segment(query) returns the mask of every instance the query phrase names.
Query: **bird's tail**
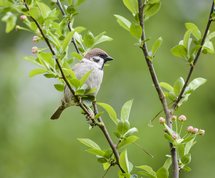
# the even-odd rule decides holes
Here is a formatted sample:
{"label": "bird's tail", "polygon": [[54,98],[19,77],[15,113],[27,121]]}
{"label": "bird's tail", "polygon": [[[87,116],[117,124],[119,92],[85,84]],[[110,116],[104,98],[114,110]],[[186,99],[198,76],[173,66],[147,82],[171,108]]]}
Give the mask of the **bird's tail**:
{"label": "bird's tail", "polygon": [[61,114],[64,110],[66,107],[62,105],[61,106],[60,105],[51,117],[50,119],[54,120],[59,118]]}

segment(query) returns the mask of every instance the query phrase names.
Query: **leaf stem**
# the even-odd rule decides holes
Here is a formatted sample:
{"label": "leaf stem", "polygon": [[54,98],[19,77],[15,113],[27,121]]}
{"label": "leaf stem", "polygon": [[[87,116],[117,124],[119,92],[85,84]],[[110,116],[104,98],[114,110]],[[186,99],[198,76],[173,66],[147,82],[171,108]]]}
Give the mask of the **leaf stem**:
{"label": "leaf stem", "polygon": [[195,66],[198,61],[206,38],[210,27],[213,20],[211,17],[214,11],[214,2],[213,0],[212,4],[208,20],[204,33],[204,34],[201,41],[200,45],[201,45],[194,59],[192,65],[191,63],[190,68],[187,76],[183,87],[178,97],[177,96],[177,100],[173,103],[172,107],[173,111],[176,110],[179,103],[183,97],[183,95],[185,91],[192,74]]}

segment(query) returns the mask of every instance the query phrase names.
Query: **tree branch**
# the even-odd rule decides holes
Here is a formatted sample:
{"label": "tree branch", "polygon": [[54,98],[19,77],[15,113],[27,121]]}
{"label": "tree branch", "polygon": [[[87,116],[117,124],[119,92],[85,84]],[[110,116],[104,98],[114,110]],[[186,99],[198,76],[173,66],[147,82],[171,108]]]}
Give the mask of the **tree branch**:
{"label": "tree branch", "polygon": [[[31,16],[30,17],[36,25],[38,28],[41,34],[50,50],[52,54],[55,58],[56,63],[61,73],[62,77],[62,78],[68,87],[71,92],[74,96],[76,101],[77,101],[77,103],[81,108],[83,110],[87,117],[88,118],[92,121],[93,124],[94,121],[94,117],[93,119],[92,115],[87,108],[81,101],[79,97],[76,94],[75,96],[75,91],[74,91],[66,78],[66,77],[61,66],[59,61],[53,48],[51,45],[51,44],[48,39],[45,35],[40,25],[37,21],[36,19]],[[26,0],[23,1],[25,6],[28,11],[30,10],[27,3],[26,4]]]}
{"label": "tree branch", "polygon": [[[116,163],[119,167],[122,172],[125,172],[121,167],[119,163],[119,154],[117,149],[113,141],[112,140],[110,135],[103,121],[101,115],[98,119],[99,123],[95,125],[97,125],[100,128],[109,144],[114,154],[116,161]],[[61,11],[64,16],[66,15],[65,11],[62,5],[60,0],[57,0],[57,4]],[[93,104],[94,113],[95,115],[98,114],[98,109],[96,103],[96,101],[94,101]],[[77,52],[80,53],[75,42],[74,38],[73,37],[72,41],[75,47]],[[68,27],[71,32],[71,28],[69,24],[68,23]]]}
{"label": "tree branch", "polygon": [[[63,16],[66,16],[66,13],[64,9],[60,0],[57,0],[56,4],[57,4]],[[79,53],[80,55],[80,52],[77,45],[75,40],[73,36],[72,41],[72,42],[78,54]],[[69,30],[72,31],[71,26],[70,28],[70,23],[69,21],[68,26]]]}
{"label": "tree branch", "polygon": [[190,65],[190,68],[186,79],[183,87],[178,97],[177,96],[177,100],[173,103],[172,109],[175,110],[177,107],[182,98],[187,86],[192,74],[196,64],[198,61],[206,38],[211,24],[213,20],[211,17],[211,16],[214,11],[214,1],[213,1],[210,12],[207,24],[205,29],[204,34],[202,38],[199,50],[198,50],[196,55],[193,61],[193,64]]}
{"label": "tree branch", "polygon": [[[140,47],[142,50],[148,67],[152,80],[158,95],[160,100],[163,107],[164,112],[166,116],[166,120],[167,124],[170,128],[172,128],[171,119],[172,115],[167,103],[167,101],[162,90],[156,73],[152,62],[150,59],[150,57],[147,46],[146,41],[145,43],[146,39],[144,25],[144,20],[143,16],[144,10],[144,5],[142,0],[138,0],[139,19],[140,25],[142,29],[142,33],[141,38],[142,43]],[[174,178],[178,178],[179,176],[179,169],[177,155],[176,149],[174,148],[172,143],[170,143],[170,147],[172,160],[173,170],[173,176]]]}

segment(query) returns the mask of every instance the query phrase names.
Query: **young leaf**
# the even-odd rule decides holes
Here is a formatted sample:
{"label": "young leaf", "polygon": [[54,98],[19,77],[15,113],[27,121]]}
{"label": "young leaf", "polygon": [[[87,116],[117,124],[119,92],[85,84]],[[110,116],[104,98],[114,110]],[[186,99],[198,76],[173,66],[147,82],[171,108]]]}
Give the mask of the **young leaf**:
{"label": "young leaf", "polygon": [[42,68],[36,68],[38,69],[34,69],[30,71],[29,76],[32,77],[36,75],[43,74],[47,72],[47,70]]}
{"label": "young leaf", "polygon": [[85,138],[78,138],[78,142],[79,141],[86,146],[93,149],[101,150],[101,149],[98,144],[97,144],[93,141],[91,139]]}
{"label": "young leaf", "polygon": [[130,124],[129,121],[124,121],[120,120],[117,125],[117,132],[120,136],[120,137],[124,135],[129,129],[130,128]]}
{"label": "young leaf", "polygon": [[198,40],[202,39],[201,38],[201,33],[197,26],[193,23],[185,23],[185,27],[189,30],[190,30],[194,37]]}
{"label": "young leaf", "polygon": [[85,34],[83,38],[83,41],[87,48],[89,48],[93,46],[95,41],[94,39],[94,35],[90,32],[89,32]]}
{"label": "young leaf", "polygon": [[142,165],[140,166],[135,166],[138,168],[142,170],[144,172],[141,172],[142,174],[147,176],[151,178],[157,178],[156,172],[149,166],[147,165]]}
{"label": "young leaf", "polygon": [[169,178],[169,172],[166,168],[162,167],[159,169],[158,169],[157,173],[156,171],[157,178]]}
{"label": "young leaf", "polygon": [[203,46],[202,52],[206,54],[209,53],[210,54],[214,54],[214,46],[212,42],[208,40],[206,40]]}
{"label": "young leaf", "polygon": [[97,104],[103,108],[104,109],[105,109],[109,116],[116,125],[118,124],[118,120],[117,115],[115,111],[112,106],[108,105],[110,104],[102,103],[98,102]]}
{"label": "young leaf", "polygon": [[54,86],[56,89],[57,90],[61,92],[64,91],[65,86],[62,84],[54,84]]}
{"label": "young leaf", "polygon": [[36,1],[37,4],[40,10],[41,14],[44,19],[48,17],[51,11],[51,9],[49,8],[50,7],[45,4],[41,2]]}
{"label": "young leaf", "polygon": [[160,47],[163,41],[162,37],[159,37],[154,43],[152,46],[152,51],[151,49],[152,55],[152,56],[156,56],[155,55]]}
{"label": "young leaf", "polygon": [[187,49],[182,45],[178,45],[174,47],[171,49],[172,54],[177,57],[185,58],[186,60],[187,56]]}
{"label": "young leaf", "polygon": [[134,17],[138,12],[138,5],[137,0],[123,0],[124,5],[126,6],[133,15]]}
{"label": "young leaf", "polygon": [[97,39],[95,37],[95,41],[94,45],[97,45],[104,42],[108,41],[112,41],[113,39],[110,37],[106,35],[102,35],[101,37]]}
{"label": "young leaf", "polygon": [[50,53],[43,52],[39,52],[37,55],[39,59],[43,61],[47,64],[49,65],[47,66],[50,66],[54,68],[55,64],[53,57],[52,59],[52,54]]}
{"label": "young leaf", "polygon": [[123,27],[125,30],[130,31],[131,22],[127,19],[125,17],[118,15],[115,14],[114,16],[116,17],[117,21],[121,27]]}
{"label": "young leaf", "polygon": [[133,134],[138,132],[138,129],[135,127],[131,128],[123,135],[123,137],[127,137],[131,135],[133,135]]}
{"label": "young leaf", "polygon": [[181,158],[181,162],[186,165],[187,163],[188,165],[191,161],[191,154],[189,153],[187,154],[183,157]]}
{"label": "young leaf", "polygon": [[128,121],[129,119],[129,117],[132,105],[133,101],[134,100],[130,100],[125,103],[124,104],[122,107],[121,112],[121,120],[124,121]]}
{"label": "young leaf", "polygon": [[128,173],[129,173],[129,163],[127,154],[127,150],[126,150],[124,151],[120,154],[120,156],[119,161],[120,165],[125,172]]}
{"label": "young leaf", "polygon": [[140,38],[142,34],[142,30],[141,26],[137,23],[132,23],[130,27],[130,31],[131,35],[133,35],[135,38],[140,39]]}
{"label": "young leaf", "polygon": [[91,149],[87,149],[86,151],[91,154],[99,156],[103,156],[102,157],[106,154],[105,153],[104,151],[100,149],[96,149],[90,148]]}
{"label": "young leaf", "polygon": [[6,14],[1,20],[6,23],[6,31],[5,29],[6,33],[7,33],[11,32],[14,28],[16,24],[17,17],[12,13],[11,12],[7,12]]}
{"label": "young leaf", "polygon": [[75,31],[72,31],[68,33],[65,38],[62,44],[62,52],[65,52],[66,49],[71,42],[73,36]]}
{"label": "young leaf", "polygon": [[128,137],[123,139],[122,140],[118,145],[117,148],[120,149],[126,146],[135,142],[140,138],[134,135],[132,135]]}
{"label": "young leaf", "polygon": [[161,87],[170,92],[171,91],[175,90],[174,89],[171,85],[165,82],[161,82],[159,83]]}
{"label": "young leaf", "polygon": [[203,78],[199,78],[201,77],[197,78],[191,81],[187,87],[187,89],[186,93],[191,92],[195,90],[205,83],[206,83],[207,80]]}
{"label": "young leaf", "polygon": [[175,81],[174,86],[174,92],[177,96],[179,94],[184,85],[184,83],[185,83],[183,78],[181,77]]}
{"label": "young leaf", "polygon": [[152,16],[156,14],[159,10],[161,6],[161,4],[160,0],[156,0],[153,2],[148,1],[148,3],[146,5],[144,12],[144,17],[145,17],[144,19],[146,20],[150,18]]}
{"label": "young leaf", "polygon": [[84,75],[80,80],[80,87],[82,87],[88,79],[92,71],[91,69],[90,71],[89,71],[86,73]]}

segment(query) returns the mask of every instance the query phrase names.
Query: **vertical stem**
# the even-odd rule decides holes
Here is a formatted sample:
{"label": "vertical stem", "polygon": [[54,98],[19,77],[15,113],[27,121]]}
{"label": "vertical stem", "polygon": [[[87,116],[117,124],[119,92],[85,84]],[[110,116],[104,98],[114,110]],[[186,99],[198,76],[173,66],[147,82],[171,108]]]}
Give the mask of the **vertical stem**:
{"label": "vertical stem", "polygon": [[[138,0],[139,18],[140,25],[142,29],[142,31],[141,40],[143,44],[140,47],[142,50],[148,67],[152,80],[158,95],[164,111],[166,118],[167,125],[171,128],[172,128],[171,118],[172,116],[171,110],[169,109],[168,104],[160,85],[159,82],[158,78],[153,65],[152,61],[150,60],[150,56],[148,50],[147,45],[145,41],[146,39],[145,32],[143,15],[144,11],[144,5],[142,0]],[[172,160],[173,178],[179,178],[179,169],[177,155],[176,149],[174,147],[172,143],[170,143],[170,149]]]}

